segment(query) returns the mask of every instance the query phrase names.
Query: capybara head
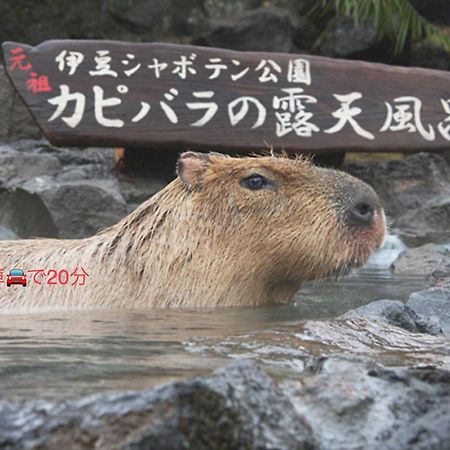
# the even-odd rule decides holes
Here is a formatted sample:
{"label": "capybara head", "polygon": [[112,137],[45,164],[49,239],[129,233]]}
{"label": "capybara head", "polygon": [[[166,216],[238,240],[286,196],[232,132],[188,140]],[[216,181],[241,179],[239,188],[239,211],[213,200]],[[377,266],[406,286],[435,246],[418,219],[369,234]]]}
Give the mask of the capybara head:
{"label": "capybara head", "polygon": [[183,187],[189,194],[190,201],[197,212],[199,220],[196,225],[209,235],[211,246],[218,245],[222,247],[216,257],[233,253],[238,269],[252,274],[283,297],[290,298],[304,280],[345,273],[350,268],[360,266],[365,263],[372,251],[380,246],[384,239],[386,226],[383,210],[377,195],[367,184],[343,172],[316,167],[306,158],[289,159],[283,156],[272,156],[235,158],[213,153],[207,154],[186,152],[179,158],[178,171]]}

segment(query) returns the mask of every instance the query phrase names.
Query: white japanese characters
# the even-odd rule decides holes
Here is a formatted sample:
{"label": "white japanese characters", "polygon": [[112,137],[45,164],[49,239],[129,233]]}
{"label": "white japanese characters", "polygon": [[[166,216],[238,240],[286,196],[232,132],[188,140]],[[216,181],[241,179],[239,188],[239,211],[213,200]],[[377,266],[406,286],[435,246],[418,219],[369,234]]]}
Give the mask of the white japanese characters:
{"label": "white japanese characters", "polygon": [[178,61],[174,61],[173,63],[175,67],[172,73],[178,75],[181,79],[185,80],[188,75],[194,75],[198,72],[194,66],[194,62],[196,58],[196,54],[192,53],[189,57],[182,55]]}
{"label": "white japanese characters", "polygon": [[311,85],[311,79],[310,62],[302,58],[297,59],[291,60],[290,59],[288,69],[287,80],[291,83],[303,83],[307,85]]}
{"label": "white japanese characters", "polygon": [[253,97],[247,96],[244,96],[237,98],[228,104],[228,113],[231,125],[235,126],[239,123],[246,117],[249,112],[251,104],[257,112],[257,117],[251,128],[253,129],[261,127],[265,122],[267,114],[266,109],[260,101]]}
{"label": "white japanese characters", "polygon": [[303,88],[287,88],[281,90],[288,95],[280,96],[275,96],[273,100],[273,106],[277,120],[276,125],[276,136],[281,137],[293,131],[299,136],[306,137],[311,137],[314,132],[319,132],[319,127],[309,121],[314,115],[306,110],[306,104],[311,103],[317,103],[317,99],[312,96],[303,94]]}
{"label": "white japanese characters", "polygon": [[[55,108],[48,120],[52,122],[59,119],[70,128],[77,128],[87,113],[92,114],[98,126],[109,128],[122,128],[127,125],[150,121],[155,117],[163,118],[170,125],[175,127],[180,125],[199,128],[212,124],[219,117],[227,119],[230,127],[270,130],[278,138],[293,136],[309,140],[319,133],[331,135],[338,133],[351,133],[365,140],[375,140],[375,133],[398,132],[416,134],[426,141],[433,141],[439,138],[450,141],[450,98],[441,98],[442,120],[433,126],[424,119],[422,100],[418,96],[404,95],[384,101],[380,106],[383,110],[384,122],[379,124],[378,129],[364,125],[363,97],[369,94],[356,91],[321,93],[321,101],[310,92],[313,80],[310,60],[303,58],[291,58],[283,62],[265,57],[250,63],[234,58],[198,55],[194,52],[165,57],[161,53],[149,55],[145,60],[130,52],[118,56],[113,50],[101,49],[88,56],[80,51],[63,49],[54,58],[58,71],[67,76],[67,82],[59,85],[59,93],[46,100]],[[137,76],[150,84],[159,80],[162,87],[157,95],[146,96],[141,85],[138,99],[132,95],[133,83],[126,82]],[[83,70],[93,79],[92,87],[82,93],[70,88],[70,80]],[[114,92],[102,85],[102,80],[117,79]],[[124,103],[130,101],[128,95],[133,98],[135,109],[128,107],[127,112],[122,109]],[[241,89],[230,88],[236,83],[243,83]],[[223,90],[229,87],[230,91],[224,96]],[[336,106],[332,111],[329,107],[334,102]],[[185,83],[191,89],[182,89]],[[329,116],[329,120],[324,122],[324,116]]]}
{"label": "white japanese characters", "polygon": [[118,76],[117,72],[111,69],[111,62],[112,58],[111,58],[109,50],[97,50],[97,56],[95,56],[95,60],[96,64],[95,70],[88,71],[91,76],[111,76],[116,77]]}
{"label": "white japanese characters", "polygon": [[[53,114],[48,121],[50,122],[60,117],[69,127],[74,128],[80,123],[83,117],[85,108],[85,96],[81,93],[70,93],[68,85],[60,85],[60,95],[47,101],[51,104],[57,106]],[[73,112],[71,116],[62,117],[62,115],[65,111],[69,103],[71,103],[74,102]]]}
{"label": "white japanese characters", "polygon": [[[104,113],[105,108],[111,108],[119,105],[123,102],[120,98],[116,97],[105,98],[104,94],[104,90],[98,86],[93,86],[94,96],[94,112],[97,123],[105,127],[120,128],[124,126],[124,121],[120,119],[113,119],[105,117]],[[118,87],[118,92],[126,93],[126,89]]]}
{"label": "white japanese characters", "polygon": [[[201,127],[207,124],[214,116],[217,112],[219,108],[216,103],[211,101],[203,102],[195,101],[197,102],[189,102],[185,104],[191,110],[205,110],[204,115],[200,119],[190,125],[197,127]],[[214,96],[214,91],[202,91],[200,92],[193,92],[193,97],[197,99],[211,100]]]}
{"label": "white japanese characters", "polygon": [[78,67],[84,60],[84,56],[81,52],[69,51],[64,50],[58,54],[55,60],[58,64],[59,71],[64,71],[67,66],[68,71],[68,75],[73,75],[76,71]]}
{"label": "white japanese characters", "polygon": [[258,65],[255,70],[257,72],[262,71],[258,78],[258,80],[262,83],[272,82],[277,83],[278,81],[278,75],[282,72],[281,68],[279,64],[272,60],[267,60],[263,59]]}
{"label": "white japanese characters", "polygon": [[422,103],[419,98],[411,96],[403,96],[394,99],[394,108],[390,103],[386,102],[385,103],[387,110],[386,120],[380,131],[383,132],[387,130],[394,131],[406,131],[410,133],[414,133],[419,132],[424,139],[428,141],[433,141],[435,138],[435,134],[434,130],[429,124],[427,129],[423,124],[421,118],[421,113]]}
{"label": "white japanese characters", "polygon": [[333,134],[342,130],[347,124],[351,126],[355,132],[355,133],[364,138],[372,140],[376,137],[372,133],[362,128],[356,120],[355,117],[361,114],[361,108],[355,106],[351,107],[352,103],[362,98],[362,94],[359,92],[354,92],[344,95],[332,94],[341,104],[340,108],[332,113],[333,117],[338,119],[337,123],[332,127],[323,131],[326,133]]}
{"label": "white japanese characters", "polygon": [[[141,63],[136,63],[138,64],[134,64],[134,66],[126,70],[124,70],[124,74],[128,77],[132,75],[140,69],[141,65]],[[125,59],[121,61],[124,66],[129,67],[135,58],[135,55],[131,54],[127,54]]]}
{"label": "white japanese characters", "polygon": [[441,98],[441,103],[444,110],[447,115],[447,117],[441,122],[437,126],[439,131],[444,138],[445,139],[450,141],[450,99],[445,100]]}
{"label": "white japanese characters", "polygon": [[162,72],[167,69],[168,65],[167,63],[161,62],[156,58],[153,58],[153,64],[147,65],[148,68],[152,70],[156,79],[160,78]]}

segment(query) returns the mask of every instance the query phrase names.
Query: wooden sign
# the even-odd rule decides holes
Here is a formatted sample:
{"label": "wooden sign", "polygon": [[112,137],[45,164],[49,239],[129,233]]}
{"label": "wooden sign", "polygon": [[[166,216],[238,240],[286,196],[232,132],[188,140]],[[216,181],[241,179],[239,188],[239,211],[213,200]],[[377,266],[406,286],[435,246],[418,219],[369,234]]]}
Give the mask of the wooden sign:
{"label": "wooden sign", "polygon": [[45,42],[36,47],[10,42],[3,43],[4,59],[8,75],[50,142],[59,145],[80,145],[219,150],[250,152],[271,146],[289,151],[411,151],[444,149],[450,146],[450,73],[426,69],[395,67],[371,63],[292,54],[239,52],[220,49],[156,43],[131,43],[104,41],[55,40]]}

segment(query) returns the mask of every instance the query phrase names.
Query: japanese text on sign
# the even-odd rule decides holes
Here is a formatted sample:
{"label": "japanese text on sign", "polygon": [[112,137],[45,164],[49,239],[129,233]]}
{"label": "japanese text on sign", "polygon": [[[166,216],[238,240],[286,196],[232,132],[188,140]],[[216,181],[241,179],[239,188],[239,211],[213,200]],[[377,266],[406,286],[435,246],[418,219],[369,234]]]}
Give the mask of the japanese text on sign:
{"label": "japanese text on sign", "polygon": [[[332,135],[346,129],[365,140],[375,140],[377,135],[384,133],[412,133],[427,141],[442,139],[450,141],[450,98],[439,98],[439,104],[434,106],[442,113],[440,122],[434,125],[427,122],[423,115],[424,108],[422,99],[407,92],[384,101],[382,105],[384,118],[375,130],[364,126],[363,98],[367,93],[357,91],[333,92],[324,92],[323,96],[334,109],[328,112],[330,126],[320,126],[316,118],[320,99],[310,92],[314,82],[314,68],[306,57],[293,57],[282,63],[264,56],[252,65],[235,58],[213,57],[201,60],[196,52],[190,52],[165,60],[149,53],[144,61],[131,52],[114,59],[109,49],[99,49],[90,57],[83,52],[66,49],[60,50],[53,58],[56,70],[65,76],[66,81],[53,86],[47,76],[34,70],[32,63],[23,48],[17,47],[10,50],[9,70],[28,73],[27,89],[37,95],[46,94],[45,100],[53,109],[47,120],[51,122],[58,121],[75,130],[85,119],[87,114],[92,114],[96,124],[107,129],[120,129],[133,124],[151,124],[153,114],[160,114],[169,126],[177,127],[181,124],[198,129],[213,123],[219,115],[225,117],[230,127],[241,127],[253,130],[267,126],[279,139],[290,134],[307,140],[318,134]],[[276,86],[278,92],[269,98],[257,95],[234,95],[225,101],[218,100],[220,92],[216,86],[218,81],[232,87],[247,80],[251,80],[262,86],[267,85]],[[158,97],[146,95],[141,89],[135,96],[133,78],[138,76],[143,77],[150,83],[163,79],[167,82]],[[82,72],[87,74],[93,82],[86,92],[71,87],[71,80]],[[106,88],[102,82],[107,79],[115,82],[115,91]],[[207,80],[208,86],[197,84],[193,83],[196,79]],[[123,105],[132,103],[131,111],[124,112]]]}

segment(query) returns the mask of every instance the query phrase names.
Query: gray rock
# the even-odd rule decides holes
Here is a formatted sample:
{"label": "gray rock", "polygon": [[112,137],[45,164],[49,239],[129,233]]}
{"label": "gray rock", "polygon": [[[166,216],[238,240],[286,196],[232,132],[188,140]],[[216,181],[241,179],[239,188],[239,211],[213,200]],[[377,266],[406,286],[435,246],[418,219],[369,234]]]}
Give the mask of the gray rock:
{"label": "gray rock", "polygon": [[310,366],[315,374],[304,378],[299,382],[284,382],[281,387],[290,398],[299,414],[308,420],[318,441],[320,449],[333,450],[448,450],[450,439],[450,372],[430,367],[394,369],[359,361],[354,358],[336,357],[315,359]]}
{"label": "gray rock", "polygon": [[122,0],[111,0],[105,3],[109,13],[115,18],[121,21],[126,22],[136,27],[146,29],[157,30],[161,33],[169,33],[171,24],[171,17],[174,12],[172,2],[164,0],[139,0],[131,2]]}
{"label": "gray rock", "polygon": [[213,27],[212,31],[195,42],[197,44],[215,47],[220,47],[244,51],[261,51],[290,52],[293,47],[293,28],[288,13],[270,8],[260,8],[244,14],[231,21],[226,20],[217,22]]}
{"label": "gray rock", "polygon": [[77,180],[86,179],[88,178],[88,176],[85,169],[81,167],[68,167],[63,170],[57,177],[59,182],[60,181],[73,181]]}
{"label": "gray rock", "polygon": [[345,58],[358,58],[365,59],[373,53],[376,53],[379,42],[376,31],[372,25],[362,23],[355,25],[352,19],[346,16],[342,16],[333,21],[323,30],[323,23],[322,26],[322,33],[316,37],[320,38],[317,42],[320,53],[325,56]]}
{"label": "gray rock", "polygon": [[346,17],[342,17],[337,20],[334,32],[334,52],[336,56],[342,57],[346,57],[366,51],[377,44],[378,40],[376,31],[372,25],[368,24],[363,24],[355,25],[351,19]]}
{"label": "gray rock", "polygon": [[0,65],[0,141],[7,141],[25,138],[39,139],[41,136],[41,131],[10,82],[5,72],[3,65]]}
{"label": "gray rock", "polygon": [[447,245],[425,244],[425,245],[407,250],[400,254],[399,258],[393,263],[392,268],[395,274],[412,275],[423,275],[429,277],[438,272],[448,273],[450,276],[450,250]]}
{"label": "gray rock", "polygon": [[[57,158],[62,166],[67,170],[82,167],[86,172],[89,178],[93,178],[97,177],[104,178],[112,178],[114,171],[115,158],[114,153],[114,148],[105,148],[89,147],[85,148],[75,147],[55,147],[45,140],[36,141],[24,140],[8,143],[11,150],[18,152],[39,155],[43,155],[49,157]],[[48,171],[45,175],[53,175],[56,173]]]}
{"label": "gray rock", "polygon": [[157,39],[163,41],[177,41],[207,28],[207,19],[202,0],[195,0],[188,2],[181,0],[136,0],[132,2],[125,0],[102,0],[102,10],[106,13],[101,31],[106,35],[124,40],[137,41],[149,41]]}
{"label": "gray rock", "polygon": [[38,237],[57,237],[58,231],[53,221],[50,213],[46,205],[38,195],[27,191],[18,187],[19,188],[5,189],[0,189],[0,227],[3,231],[1,234],[1,239],[29,238]]}
{"label": "gray rock", "polygon": [[127,207],[119,189],[117,181],[113,178],[114,158],[114,149],[86,148],[88,149],[54,147],[45,141],[36,141],[22,140],[0,146],[0,184],[5,190],[5,201],[1,207],[2,214],[0,223],[19,237],[33,237],[44,236],[49,237],[80,238],[89,236],[106,227],[113,225],[127,214]]}
{"label": "gray rock", "polygon": [[[8,228],[3,225],[0,225],[0,240],[14,240],[20,238],[12,230]],[[0,197],[1,199],[1,195]]]}
{"label": "gray rock", "polygon": [[22,188],[29,192],[38,194],[47,207],[58,230],[59,238],[82,238],[92,235],[105,228],[115,224],[126,215],[127,211],[125,202],[119,191],[116,180],[90,180],[60,181],[48,176],[35,178],[23,184]]}
{"label": "gray rock", "polygon": [[143,34],[146,36],[174,36],[187,27],[191,13],[200,7],[200,2],[197,0],[190,2],[183,2],[175,0],[138,0],[131,2],[124,0],[110,0],[104,3],[106,9],[110,16],[119,24],[128,28],[133,27],[136,34]]}
{"label": "gray rock", "polygon": [[47,39],[75,39],[86,38],[84,39],[107,37],[103,34],[105,17],[102,5],[102,0],[80,0],[76,2],[69,0],[60,0],[57,4],[53,4],[51,8],[46,4],[25,4],[21,2],[0,2],[0,17],[2,21],[0,29],[0,42],[8,40],[22,42],[32,45],[36,45]]}
{"label": "gray rock", "polygon": [[[408,225],[407,236],[411,239],[406,242],[415,245],[426,243],[428,239],[434,239],[437,235],[442,235],[441,240],[449,238],[450,229],[445,230],[445,226],[448,221],[443,222],[448,216],[448,206],[450,194],[450,166],[441,156],[431,153],[420,153],[408,156],[400,160],[378,161],[364,161],[347,164],[344,169],[353,175],[364,180],[374,188],[380,196],[387,214],[393,221],[393,228],[402,225]],[[410,222],[417,219],[417,222]]]}
{"label": "gray rock", "polygon": [[[111,39],[138,42],[160,41],[167,42],[187,42],[209,33],[214,26],[215,22],[224,20],[235,21],[242,15],[257,8],[274,6],[284,10],[295,20],[297,16],[304,15],[312,8],[311,0],[195,0],[191,1],[181,0],[82,0],[75,2],[68,0],[61,0],[51,8],[44,4],[37,4],[24,15],[23,5],[9,2],[0,3],[0,17],[9,18],[1,23],[0,32],[0,41],[13,40],[34,45],[49,39]],[[274,30],[272,37],[284,32],[282,28]],[[313,41],[307,36],[308,43]],[[270,44],[270,35],[266,40]]]}
{"label": "gray rock", "polygon": [[407,212],[397,219],[395,223],[399,230],[400,237],[411,245],[420,245],[424,242],[445,242],[449,240],[450,236],[450,195],[445,197],[440,197],[435,200],[431,200],[425,204],[422,208],[411,210]]}
{"label": "gray rock", "polygon": [[421,333],[426,333],[434,335],[438,335],[442,333],[441,325],[438,318],[425,316],[419,314],[412,308],[400,301],[388,300],[378,300],[362,306],[343,315],[342,318],[347,319],[357,315],[376,319],[404,329],[410,332]]}
{"label": "gray rock", "polygon": [[169,383],[150,390],[96,395],[77,399],[51,401],[35,399],[16,401],[3,397],[0,401],[0,447],[9,450],[38,448],[53,449],[69,448],[74,450],[91,448],[108,449],[314,449],[340,450],[357,449],[377,450],[381,448],[389,450],[447,450],[450,437],[450,372],[430,367],[392,369],[351,357],[334,356],[315,358],[309,362],[306,374],[292,381],[285,381],[279,386],[253,363],[242,361],[215,372],[212,376]]}
{"label": "gray rock", "polygon": [[226,19],[233,19],[247,12],[263,6],[264,0],[203,0],[204,8],[208,17],[209,18],[214,21]]}
{"label": "gray rock", "polygon": [[108,449],[197,449],[312,449],[317,448],[310,430],[304,419],[298,416],[287,398],[268,376],[253,364],[242,362],[217,371],[210,378],[201,378],[167,384],[148,391],[98,395],[80,399],[54,402],[39,400],[17,402],[5,399],[0,401],[0,447],[9,450],[37,448],[56,449],[68,448],[72,450],[92,448]]}
{"label": "gray rock", "polygon": [[24,180],[28,180],[40,176],[57,174],[62,168],[61,164],[57,157],[53,155],[18,151],[10,145],[4,145],[0,147],[0,183],[6,187],[14,187],[20,185]]}
{"label": "gray rock", "polygon": [[71,165],[81,166],[84,165],[97,164],[106,165],[110,172],[113,168],[114,162],[114,148],[95,148],[91,147],[85,148],[79,148],[71,147],[67,148],[48,145],[49,146],[42,147],[41,151],[47,153],[51,154],[56,156],[64,166]]}
{"label": "gray rock", "polygon": [[177,41],[185,39],[202,27],[207,20],[203,5],[203,0],[135,0],[80,0],[76,2],[69,0],[61,0],[50,8],[44,4],[33,4],[32,8],[24,10],[23,3],[0,2],[0,17],[9,18],[1,23],[0,32],[0,42],[11,40],[28,43],[34,45],[49,39],[107,39],[148,42],[153,40],[168,41]]}
{"label": "gray rock", "polygon": [[412,309],[418,314],[432,318],[436,318],[438,319],[443,330],[446,334],[450,334],[450,282],[448,284],[442,287],[435,287],[411,294],[406,304],[406,306]]}

